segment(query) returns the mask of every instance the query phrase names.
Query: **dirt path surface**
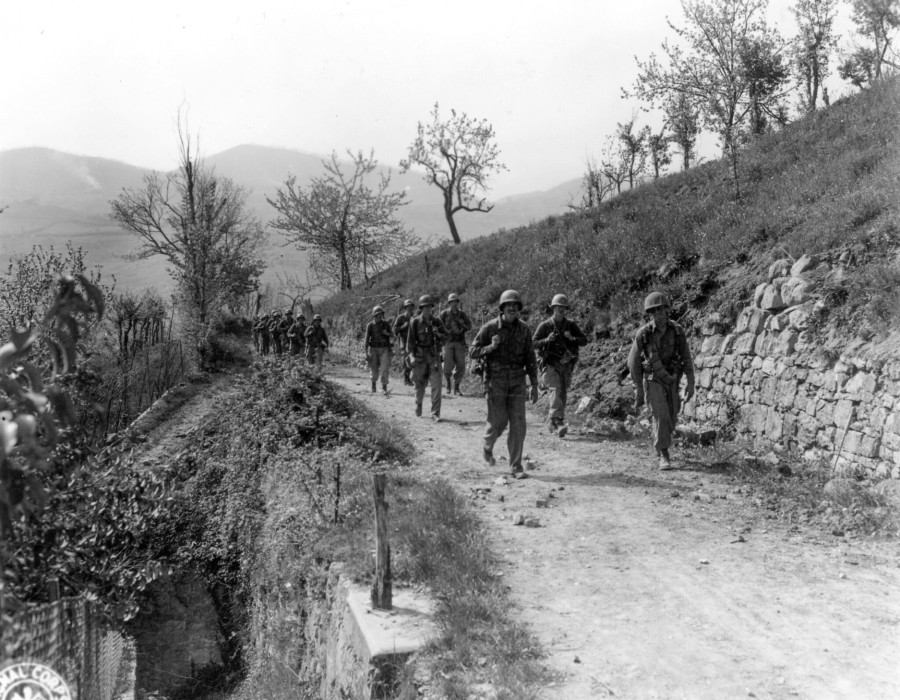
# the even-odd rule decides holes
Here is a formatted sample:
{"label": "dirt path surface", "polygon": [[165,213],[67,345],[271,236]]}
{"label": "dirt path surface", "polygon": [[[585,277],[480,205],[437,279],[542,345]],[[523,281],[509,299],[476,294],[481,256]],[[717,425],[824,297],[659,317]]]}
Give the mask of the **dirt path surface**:
{"label": "dirt path surface", "polygon": [[[534,464],[527,480],[502,480],[507,468],[504,437],[494,450],[499,464],[489,468],[481,459],[481,439],[486,411],[481,397],[444,397],[441,424],[415,417],[412,390],[392,377],[392,396],[370,394],[368,375],[352,367],[333,367],[327,374],[379,413],[408,430],[418,450],[418,467],[424,472],[442,473],[472,495],[504,561],[505,579],[522,618],[538,637],[560,679],[542,690],[542,697],[575,700],[583,698],[805,698],[900,699],[900,557],[896,543],[838,538],[823,532],[780,522],[731,477],[676,460],[676,472],[657,472],[647,444],[573,429],[564,440],[549,434],[537,412],[529,410],[525,451]],[[514,526],[513,517],[539,518],[539,527]]]}

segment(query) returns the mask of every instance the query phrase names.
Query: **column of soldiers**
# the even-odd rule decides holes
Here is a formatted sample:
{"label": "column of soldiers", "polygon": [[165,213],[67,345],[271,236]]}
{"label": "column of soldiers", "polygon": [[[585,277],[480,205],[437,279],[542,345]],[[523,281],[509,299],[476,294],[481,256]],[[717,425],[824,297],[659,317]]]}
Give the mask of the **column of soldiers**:
{"label": "column of soldiers", "polygon": [[307,326],[305,315],[301,311],[295,317],[292,310],[288,310],[283,314],[279,311],[268,312],[257,316],[251,327],[256,351],[261,355],[290,355],[321,369],[324,355],[328,347],[327,333],[322,325],[322,316],[315,313],[312,323]]}
{"label": "column of soldiers", "polygon": [[[549,430],[562,438],[568,433],[565,415],[568,392],[581,347],[589,340],[574,321],[566,317],[571,304],[565,294],[555,294],[550,304],[551,316],[540,324],[533,334],[520,317],[523,306],[520,294],[508,289],[499,297],[498,316],[484,324],[478,331],[466,354],[482,367],[488,416],[483,441],[483,460],[492,467],[496,462],[493,451],[496,442],[508,428],[507,446],[513,478],[525,478],[522,462],[526,429],[526,400],[537,401],[539,384],[549,392]],[[366,333],[367,356],[378,359],[370,361],[373,393],[379,380],[386,393],[391,349],[395,337],[399,339],[404,350],[404,382],[415,384],[415,416],[422,416],[425,388],[430,388],[430,414],[433,421],[440,422],[443,373],[447,390],[461,396],[460,384],[465,373],[466,333],[473,327],[468,316],[460,310],[459,296],[452,293],[448,298],[449,307],[437,317],[433,315],[434,301],[428,294],[419,298],[418,315],[413,316],[413,302],[407,299],[392,328],[384,319],[384,309],[376,307]],[[635,407],[639,412],[646,404],[649,408],[653,440],[660,470],[672,469],[669,450],[682,400],[679,393],[682,376],[687,379],[683,402],[694,396],[694,369],[684,329],[669,318],[670,304],[664,295],[655,291],[645,299],[644,309],[648,322],[636,332],[627,363],[635,385]]]}

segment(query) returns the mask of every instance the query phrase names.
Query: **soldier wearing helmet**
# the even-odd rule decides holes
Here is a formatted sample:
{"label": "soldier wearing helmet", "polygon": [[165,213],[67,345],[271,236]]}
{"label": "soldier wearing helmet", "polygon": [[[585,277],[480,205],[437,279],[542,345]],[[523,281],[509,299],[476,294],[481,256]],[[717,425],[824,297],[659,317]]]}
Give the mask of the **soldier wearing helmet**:
{"label": "soldier wearing helmet", "polygon": [[281,311],[275,311],[270,314],[268,326],[270,341],[270,346],[275,355],[281,355],[283,350],[282,340],[283,340],[280,328],[282,322]]}
{"label": "soldier wearing helmet", "polygon": [[645,298],[644,309],[650,320],[637,331],[628,359],[628,363],[636,391],[635,406],[639,411],[646,402],[650,409],[652,432],[660,470],[672,469],[669,451],[681,403],[679,388],[682,375],[688,377],[683,400],[688,401],[693,397],[695,385],[694,370],[689,347],[684,329],[678,324],[669,319],[670,306],[666,295],[655,291]]}
{"label": "soldier wearing helmet", "polygon": [[563,294],[556,294],[551,301],[552,316],[539,325],[532,338],[535,349],[538,354],[542,385],[550,390],[549,418],[551,431],[563,438],[569,429],[565,422],[565,407],[575,365],[578,359],[579,349],[587,344],[587,338],[574,321],[565,317],[570,306],[567,296]]}
{"label": "soldier wearing helmet", "polygon": [[290,355],[297,356],[303,357],[305,349],[305,333],[307,326],[305,322],[305,316],[301,310],[296,316],[292,324],[288,329],[287,336],[289,343]]}
{"label": "soldier wearing helmet", "polygon": [[484,324],[478,332],[470,348],[470,356],[474,359],[483,359],[485,364],[485,380],[487,403],[487,421],[484,438],[483,458],[490,465],[494,465],[493,447],[508,425],[507,444],[510,464],[514,478],[525,478],[522,462],[526,429],[526,396],[528,392],[526,375],[530,381],[530,398],[533,403],[537,401],[537,368],[530,329],[519,317],[522,310],[521,296],[514,290],[507,290],[501,295],[499,303],[500,317]]}
{"label": "soldier wearing helmet", "polygon": [[400,344],[401,349],[404,385],[413,385],[411,378],[412,365],[405,351],[405,345],[408,334],[409,326],[411,320],[414,314],[415,305],[412,300],[408,299],[404,302],[401,312],[395,320],[393,329],[394,333]]}
{"label": "soldier wearing helmet", "polygon": [[451,375],[453,382],[453,393],[461,396],[460,385],[465,372],[465,363],[467,350],[466,333],[472,329],[472,323],[467,314],[460,309],[460,299],[456,293],[451,293],[448,297],[448,308],[441,312],[440,318],[448,335],[447,341],[444,346],[444,373],[447,391],[451,392]]}
{"label": "soldier wearing helmet", "polygon": [[441,320],[433,316],[434,300],[428,295],[423,295],[419,301],[419,314],[410,320],[405,349],[407,356],[412,366],[412,373],[415,386],[416,401],[415,414],[421,417],[426,383],[430,384],[431,402],[431,416],[433,421],[440,422],[441,405],[442,401],[441,390],[441,348],[446,339],[446,333]]}
{"label": "soldier wearing helmet", "polygon": [[321,372],[325,352],[329,346],[327,334],[322,324],[322,316],[319,314],[315,314],[310,325],[306,329],[305,333],[306,343],[306,357],[308,364],[313,365]]}
{"label": "soldier wearing helmet", "polygon": [[371,372],[371,387],[372,393],[376,393],[378,380],[380,379],[383,392],[387,395],[393,340],[393,334],[390,323],[384,320],[384,308],[377,304],[372,311],[372,320],[367,324],[364,343],[367,361]]}

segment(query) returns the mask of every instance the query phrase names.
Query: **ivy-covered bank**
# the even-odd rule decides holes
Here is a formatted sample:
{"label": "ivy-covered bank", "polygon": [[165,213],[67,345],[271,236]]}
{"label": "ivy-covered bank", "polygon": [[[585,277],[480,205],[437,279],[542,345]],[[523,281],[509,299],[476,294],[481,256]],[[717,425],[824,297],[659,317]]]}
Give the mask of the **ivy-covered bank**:
{"label": "ivy-covered bank", "polygon": [[[175,574],[155,586],[154,594],[134,626],[138,640],[138,686],[171,697],[201,697],[216,692],[239,692],[242,684],[253,688],[245,693],[248,697],[274,697],[301,692],[316,681],[316,668],[302,668],[304,645],[302,626],[307,598],[323,585],[331,561],[357,562],[356,576],[365,574],[371,515],[370,471],[401,468],[411,452],[403,437],[363,411],[362,406],[305,367],[293,366],[288,359],[273,359],[255,364],[246,374],[235,376],[236,389],[199,425],[186,450],[176,457],[170,469],[175,483],[169,520],[157,537]],[[142,638],[154,637],[154,646],[163,648],[182,641],[147,634],[149,630],[182,606],[186,622],[166,629],[168,637],[191,636],[194,658],[204,660],[205,667],[188,667],[190,678],[172,681],[172,673],[160,673],[163,662],[140,648]],[[218,647],[196,655],[198,643],[191,626],[203,624],[212,629],[210,637]]]}

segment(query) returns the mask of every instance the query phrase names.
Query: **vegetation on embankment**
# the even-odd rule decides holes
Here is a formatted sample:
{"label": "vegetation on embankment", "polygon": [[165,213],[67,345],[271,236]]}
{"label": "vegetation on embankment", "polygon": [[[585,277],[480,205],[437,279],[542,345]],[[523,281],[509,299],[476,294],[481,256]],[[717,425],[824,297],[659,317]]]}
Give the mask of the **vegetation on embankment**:
{"label": "vegetation on embankment", "polygon": [[[509,607],[484,530],[466,500],[441,479],[420,480],[408,467],[414,452],[406,437],[325,379],[286,358],[266,358],[235,378],[237,386],[193,433],[190,447],[176,458],[170,474],[177,483],[168,528],[157,535],[177,575],[203,582],[216,610],[221,634],[222,664],[198,670],[193,679],[186,681],[178,697],[201,697],[229,691],[231,697],[317,697],[316,640],[304,638],[312,601],[323,599],[329,564],[343,561],[343,571],[362,583],[371,581],[374,573],[372,471],[389,473],[388,499],[391,505],[392,559],[395,585],[424,584],[436,594],[440,637],[424,661],[431,684],[450,698],[467,698],[469,683],[489,681],[503,698],[528,698],[541,671],[536,643],[509,615]],[[413,669],[403,675],[406,696],[415,697]]]}
{"label": "vegetation on embankment", "polygon": [[652,288],[671,294],[677,316],[689,325],[699,314],[715,310],[733,322],[772,260],[817,252],[825,260],[851,250],[849,272],[830,293],[834,317],[851,333],[865,323],[880,331],[895,319],[900,303],[900,272],[888,263],[900,242],[900,143],[897,116],[900,111],[900,80],[886,81],[754,141],[741,152],[739,164],[742,198],[735,202],[728,163],[720,160],[651,181],[602,204],[595,211],[555,217],[456,246],[444,245],[415,257],[379,275],[369,289],[344,292],[321,303],[320,312],[353,331],[362,326],[372,305],[431,293],[443,299],[450,290],[464,295],[464,307],[477,316],[492,311],[503,288],[518,288],[533,316],[539,315],[553,294],[565,290],[574,304],[573,314],[598,335],[619,335],[638,319],[641,299]]}

